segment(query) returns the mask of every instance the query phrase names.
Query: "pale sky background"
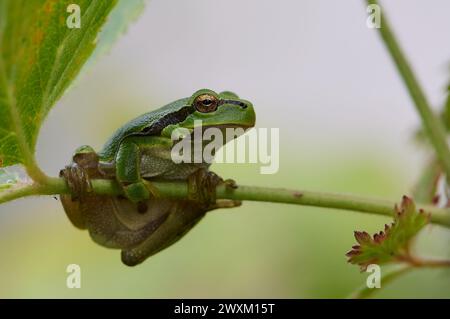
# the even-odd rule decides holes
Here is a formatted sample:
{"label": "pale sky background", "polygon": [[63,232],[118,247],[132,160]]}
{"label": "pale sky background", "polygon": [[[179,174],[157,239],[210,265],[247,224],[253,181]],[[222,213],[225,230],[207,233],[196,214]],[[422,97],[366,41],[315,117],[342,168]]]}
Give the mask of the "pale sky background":
{"label": "pale sky background", "polygon": [[[109,54],[103,57],[83,75],[76,85],[51,113],[43,129],[38,148],[38,156],[45,169],[53,174],[66,163],[74,148],[81,144],[89,144],[100,147],[114,128],[131,118],[182,97],[188,96],[199,88],[206,87],[216,90],[232,90],[255,104],[258,127],[279,127],[281,138],[281,166],[284,159],[301,162],[304,157],[318,158],[325,149],[331,149],[339,160],[364,152],[371,152],[381,159],[386,155],[396,157],[405,169],[418,168],[420,158],[410,136],[420,122],[412,103],[376,31],[366,27],[367,14],[364,0],[332,1],[319,0],[307,1],[229,0],[151,0],[136,23],[132,24],[125,37],[120,38]],[[449,78],[450,41],[448,41],[450,2],[443,0],[423,1],[398,0],[382,2],[383,13],[387,12],[394,29],[433,105],[438,106],[443,103],[445,86]],[[293,144],[300,152],[291,155]],[[98,111],[105,116],[98,118]],[[66,143],[61,145],[62,135]]]}

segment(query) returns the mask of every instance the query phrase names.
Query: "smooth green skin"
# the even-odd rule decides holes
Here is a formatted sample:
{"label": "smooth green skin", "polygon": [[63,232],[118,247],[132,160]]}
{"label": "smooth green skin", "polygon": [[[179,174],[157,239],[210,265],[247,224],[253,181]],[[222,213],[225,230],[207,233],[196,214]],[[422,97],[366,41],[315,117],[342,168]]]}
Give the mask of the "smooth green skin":
{"label": "smooth green skin", "polygon": [[[199,168],[208,168],[207,164],[174,164],[170,157],[170,150],[174,143],[171,139],[171,134],[174,129],[181,128],[189,129],[192,133],[195,120],[201,120],[203,127],[226,127],[235,126],[245,128],[253,127],[255,123],[255,113],[252,104],[248,101],[241,99],[235,94],[229,91],[218,93],[208,89],[203,89],[196,92],[190,97],[175,101],[157,110],[142,115],[129,122],[115,132],[99,153],[100,163],[100,169],[107,171],[115,167],[114,174],[116,179],[123,188],[126,197],[135,203],[147,200],[150,196],[149,183],[144,182],[144,178],[157,177],[169,179],[185,179]],[[233,101],[242,104],[226,103],[219,106],[216,111],[208,113],[202,113],[195,110],[193,102],[197,97],[204,94],[214,95],[220,100]],[[163,118],[170,119],[176,116],[177,112],[187,107],[194,111],[183,120],[167,125],[162,125],[159,135],[141,136],[144,131]],[[91,148],[85,146],[78,149],[76,153],[89,151]]]}

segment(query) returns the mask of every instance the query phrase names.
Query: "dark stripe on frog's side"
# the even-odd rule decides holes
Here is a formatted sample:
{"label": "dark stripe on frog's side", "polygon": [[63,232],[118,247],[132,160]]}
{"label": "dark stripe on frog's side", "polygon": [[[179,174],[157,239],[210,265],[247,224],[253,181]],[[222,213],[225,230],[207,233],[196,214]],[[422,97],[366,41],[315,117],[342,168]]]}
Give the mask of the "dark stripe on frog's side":
{"label": "dark stripe on frog's side", "polygon": [[196,110],[190,106],[186,106],[173,113],[168,114],[149,126],[144,128],[141,132],[132,133],[126,136],[149,136],[160,135],[160,134],[164,128],[170,125],[182,122],[187,118],[187,116],[194,112]]}
{"label": "dark stripe on frog's side", "polygon": [[[164,128],[170,125],[182,122],[191,114],[196,110],[192,105],[187,105],[189,98],[185,98],[176,101],[152,112],[147,113],[136,118],[115,132],[108,142],[104,146],[99,155],[102,161],[108,162],[113,160],[120,146],[121,141],[127,137],[132,136],[158,136]],[[246,108],[248,106],[240,100],[224,99],[219,101],[219,106],[226,104],[232,104],[241,106],[242,108]]]}
{"label": "dark stripe on frog's side", "polygon": [[[130,121],[129,124],[122,127],[114,133],[112,137],[107,141],[103,148],[99,153],[99,155],[102,161],[110,161],[114,159],[120,145],[120,141],[129,136],[136,135],[146,136],[159,135],[164,128],[169,125],[181,122],[190,114],[196,110],[191,106],[187,106],[188,99],[184,98],[154,111],[142,115]],[[142,125],[137,124],[137,121],[140,121]]]}
{"label": "dark stripe on frog's side", "polygon": [[[131,133],[125,137],[132,136],[151,136],[160,135],[163,129],[170,125],[180,123],[184,121],[187,117],[195,111],[195,108],[191,106],[185,106],[178,110],[164,116],[151,125],[144,128],[139,132]],[[234,100],[219,100],[219,106],[226,104],[233,104],[238,105],[243,108],[245,108],[248,106],[246,104],[240,101]]]}

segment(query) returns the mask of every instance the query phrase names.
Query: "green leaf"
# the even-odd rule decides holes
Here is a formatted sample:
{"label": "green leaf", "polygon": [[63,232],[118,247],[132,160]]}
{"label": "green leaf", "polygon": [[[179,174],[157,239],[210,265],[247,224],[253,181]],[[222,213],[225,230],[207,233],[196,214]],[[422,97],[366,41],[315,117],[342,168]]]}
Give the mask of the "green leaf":
{"label": "green leaf", "polygon": [[409,249],[411,241],[417,234],[429,221],[429,215],[422,210],[417,211],[413,202],[409,197],[404,196],[400,207],[395,206],[394,222],[390,225],[386,225],[384,230],[371,236],[366,232],[355,231],[355,235],[358,245],[353,246],[351,251],[346,254],[350,263],[359,265],[363,271],[371,264],[377,264],[379,265],[394,261],[402,261],[411,259]]}
{"label": "green leaf", "polygon": [[[0,0],[0,167],[21,163],[26,165],[32,162],[39,129],[51,108],[76,76],[95,48],[99,31],[106,21],[108,15],[116,4],[116,0],[57,0]],[[65,21],[69,15],[67,8],[70,3],[79,4],[81,11],[81,28],[68,29]]]}

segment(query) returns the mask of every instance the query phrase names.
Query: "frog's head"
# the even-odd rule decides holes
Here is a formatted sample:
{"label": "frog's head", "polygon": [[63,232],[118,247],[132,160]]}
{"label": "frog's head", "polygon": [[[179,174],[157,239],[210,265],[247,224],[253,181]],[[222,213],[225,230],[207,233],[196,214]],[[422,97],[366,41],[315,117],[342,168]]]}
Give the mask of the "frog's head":
{"label": "frog's head", "polygon": [[193,94],[191,97],[186,99],[185,107],[189,107],[189,115],[181,122],[171,127],[170,131],[175,128],[184,128],[192,130],[197,121],[201,121],[201,124],[204,129],[211,127],[216,127],[222,129],[230,127],[240,127],[246,129],[255,126],[255,113],[252,103],[246,100],[240,98],[234,93],[228,91],[217,93],[208,89],[201,89]]}
{"label": "frog's head", "polygon": [[253,106],[251,102],[239,98],[239,96],[232,92],[227,91],[218,93],[208,89],[203,89],[194,93],[188,101],[188,105],[192,106],[195,110],[189,118],[189,122],[186,122],[186,128],[190,128],[191,121],[196,120],[201,120],[204,127],[217,127],[221,128],[226,127],[241,127],[245,129],[255,126],[255,114]]}

